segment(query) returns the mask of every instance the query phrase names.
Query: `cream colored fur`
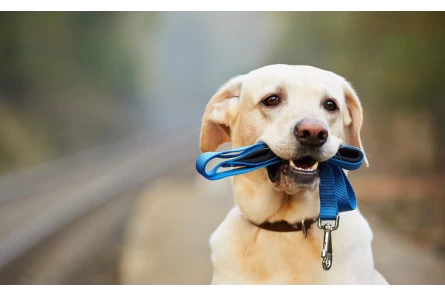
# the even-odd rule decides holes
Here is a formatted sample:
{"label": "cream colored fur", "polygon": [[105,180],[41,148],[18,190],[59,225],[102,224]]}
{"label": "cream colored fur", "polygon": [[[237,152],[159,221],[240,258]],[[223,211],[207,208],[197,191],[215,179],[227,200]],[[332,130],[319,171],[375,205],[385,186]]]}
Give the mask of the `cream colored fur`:
{"label": "cream colored fur", "polygon": [[[323,231],[312,225],[306,239],[302,232],[279,233],[261,229],[249,222],[261,223],[267,220],[271,222],[283,220],[293,223],[308,217],[317,217],[319,210],[318,183],[303,186],[285,179],[273,185],[268,178],[266,169],[260,169],[247,174],[233,177],[232,183],[236,205],[210,238],[211,256],[214,270],[211,284],[387,284],[386,280],[375,270],[371,246],[372,232],[367,222],[358,210],[342,213],[339,229],[333,232],[333,268],[329,271],[324,271],[321,266],[321,252]],[[329,126],[329,137],[321,152],[322,161],[331,158],[335,153],[340,143],[346,143],[363,148],[360,137],[360,130],[362,123],[362,110],[358,97],[348,82],[334,73],[308,66],[271,65],[234,78],[224,85],[211,99],[207,106],[203,119],[200,147],[203,152],[216,150],[222,143],[231,142],[233,147],[249,145],[261,140],[268,144],[276,155],[288,160],[297,158],[298,143],[292,131],[295,124],[303,118],[317,119]],[[274,93],[283,99],[278,107],[268,108],[261,104],[262,99]],[[324,98],[333,98],[339,107],[338,113],[329,113],[321,107]]]}

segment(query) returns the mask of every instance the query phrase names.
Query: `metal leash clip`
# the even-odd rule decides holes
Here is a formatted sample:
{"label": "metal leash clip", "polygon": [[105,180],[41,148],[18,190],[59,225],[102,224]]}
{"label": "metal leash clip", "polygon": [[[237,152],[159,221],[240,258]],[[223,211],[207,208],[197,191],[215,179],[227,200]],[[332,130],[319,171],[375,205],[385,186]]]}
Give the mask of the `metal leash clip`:
{"label": "metal leash clip", "polygon": [[322,222],[320,218],[318,220],[318,226],[319,228],[324,230],[324,237],[323,246],[321,254],[322,262],[322,266],[325,271],[329,271],[332,266],[333,257],[331,232],[336,230],[338,228],[340,216],[338,215],[337,215],[334,226],[333,226],[329,223],[322,225]]}

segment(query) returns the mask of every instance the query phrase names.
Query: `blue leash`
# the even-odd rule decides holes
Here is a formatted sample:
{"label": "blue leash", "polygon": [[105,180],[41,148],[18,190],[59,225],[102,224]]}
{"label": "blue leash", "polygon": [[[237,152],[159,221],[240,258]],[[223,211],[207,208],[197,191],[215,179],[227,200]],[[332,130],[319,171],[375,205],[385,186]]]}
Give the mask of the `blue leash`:
{"label": "blue leash", "polygon": [[[339,224],[339,217],[337,213],[354,210],[357,206],[355,193],[347,177],[342,169],[351,170],[356,170],[361,166],[364,160],[364,153],[359,149],[355,147],[347,145],[341,145],[336,155],[332,158],[319,164],[319,171],[320,183],[319,187],[320,203],[320,214],[318,223],[318,227],[324,230],[324,241],[322,253],[322,262],[324,270],[329,270],[332,265],[332,249],[331,232],[337,229]],[[281,162],[282,160],[271,151],[265,143],[261,142],[253,145],[237,148],[222,152],[207,152],[200,155],[196,161],[196,168],[198,172],[208,180],[218,180],[227,177],[246,173]],[[205,170],[206,165],[215,158],[228,159],[217,164],[214,168],[209,171]],[[335,221],[334,225],[327,223],[323,225],[321,221]],[[218,172],[218,169],[229,168],[228,170]]]}
{"label": "blue leash", "polygon": [[[265,143],[261,142],[256,144],[238,148],[222,152],[207,152],[200,155],[196,162],[196,170],[208,180],[218,180],[227,177],[246,173],[281,162],[280,158],[271,152],[271,151]],[[217,165],[211,170],[208,173],[205,169],[206,165],[214,158],[231,159],[222,162]],[[253,154],[256,154],[266,156],[261,159],[252,161],[249,157]],[[233,168],[230,170],[219,172],[217,171],[221,168]]]}
{"label": "blue leash", "polygon": [[[337,154],[332,158],[325,162],[319,163],[319,168],[320,184],[319,188],[320,200],[320,220],[336,220],[338,213],[356,209],[356,197],[353,189],[347,177],[342,169],[355,170],[361,166],[364,160],[364,155],[362,151],[356,147],[345,145],[341,145]],[[196,162],[196,168],[198,172],[208,180],[218,180],[227,177],[246,173],[281,162],[282,160],[271,151],[265,143],[261,142],[253,145],[237,148],[222,152],[207,152],[200,155]],[[217,164],[214,168],[209,171],[205,170],[206,165],[215,158],[228,159]],[[217,172],[223,168],[229,168],[228,170]]]}

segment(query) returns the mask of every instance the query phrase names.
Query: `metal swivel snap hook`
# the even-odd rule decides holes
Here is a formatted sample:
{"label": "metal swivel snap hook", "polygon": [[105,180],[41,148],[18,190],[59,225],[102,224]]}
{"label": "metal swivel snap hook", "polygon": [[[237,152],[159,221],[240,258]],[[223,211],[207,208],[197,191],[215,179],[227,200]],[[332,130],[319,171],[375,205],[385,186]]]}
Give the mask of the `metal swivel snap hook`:
{"label": "metal swivel snap hook", "polygon": [[326,224],[324,230],[324,241],[321,255],[322,259],[322,265],[323,269],[327,271],[328,270],[332,267],[332,241],[331,237],[332,227],[330,224]]}
{"label": "metal swivel snap hook", "polygon": [[332,237],[331,232],[334,231],[338,228],[339,224],[339,217],[337,214],[336,220],[334,226],[333,226],[329,223],[322,225],[321,219],[318,220],[318,226],[319,228],[324,230],[324,237],[323,246],[321,254],[322,262],[322,266],[325,271],[329,271],[332,266],[333,255],[332,248]]}

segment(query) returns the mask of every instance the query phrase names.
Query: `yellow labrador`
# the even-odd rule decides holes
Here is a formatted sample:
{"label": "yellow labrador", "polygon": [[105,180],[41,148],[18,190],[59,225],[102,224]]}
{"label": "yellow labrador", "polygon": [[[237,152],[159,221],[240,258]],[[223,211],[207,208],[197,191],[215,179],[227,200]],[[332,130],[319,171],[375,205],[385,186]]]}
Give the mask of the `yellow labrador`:
{"label": "yellow labrador", "polygon": [[[334,262],[331,270],[323,271],[321,264],[321,251],[324,233],[314,224],[319,213],[318,178],[317,164],[333,157],[341,142],[362,148],[360,136],[362,121],[362,108],[358,97],[348,82],[343,78],[331,72],[308,66],[270,65],[231,79],[212,97],[206,108],[202,125],[200,147],[202,152],[215,151],[222,143],[231,142],[234,147],[250,145],[261,140],[267,144],[275,154],[285,160],[278,166],[272,166],[234,177],[232,181],[236,205],[210,238],[211,256],[213,267],[212,284],[387,284],[386,280],[375,270],[371,245],[373,235],[368,223],[358,210],[342,213],[340,228],[333,233],[333,248]],[[279,232],[265,228],[267,224],[271,226],[299,224],[302,220],[307,232]]]}

